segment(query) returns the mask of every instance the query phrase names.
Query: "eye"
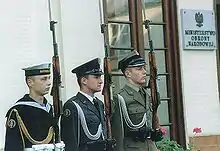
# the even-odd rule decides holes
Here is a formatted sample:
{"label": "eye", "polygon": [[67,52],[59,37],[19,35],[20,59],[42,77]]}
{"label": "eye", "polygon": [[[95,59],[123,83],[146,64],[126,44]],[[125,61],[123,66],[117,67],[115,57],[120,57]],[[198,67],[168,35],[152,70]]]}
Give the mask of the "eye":
{"label": "eye", "polygon": [[142,70],[142,68],[144,67],[141,66],[137,67],[137,70]]}
{"label": "eye", "polygon": [[100,76],[95,76],[96,79],[100,78]]}
{"label": "eye", "polygon": [[51,77],[49,76],[44,76],[46,77],[42,77],[41,80],[46,81],[46,80],[50,80]]}
{"label": "eye", "polygon": [[146,70],[146,66],[140,66],[135,68],[138,70]]}
{"label": "eye", "polygon": [[47,77],[43,77],[42,80],[46,81],[47,79]]}

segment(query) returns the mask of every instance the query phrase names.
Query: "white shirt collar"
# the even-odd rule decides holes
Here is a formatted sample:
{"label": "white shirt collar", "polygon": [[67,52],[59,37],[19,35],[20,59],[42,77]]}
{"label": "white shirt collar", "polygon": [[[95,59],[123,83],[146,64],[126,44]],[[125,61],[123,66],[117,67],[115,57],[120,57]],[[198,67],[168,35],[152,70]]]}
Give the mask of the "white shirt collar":
{"label": "white shirt collar", "polygon": [[81,91],[79,91],[79,92],[89,99],[92,104],[94,104],[93,101],[93,100],[95,97],[96,96],[93,97]]}

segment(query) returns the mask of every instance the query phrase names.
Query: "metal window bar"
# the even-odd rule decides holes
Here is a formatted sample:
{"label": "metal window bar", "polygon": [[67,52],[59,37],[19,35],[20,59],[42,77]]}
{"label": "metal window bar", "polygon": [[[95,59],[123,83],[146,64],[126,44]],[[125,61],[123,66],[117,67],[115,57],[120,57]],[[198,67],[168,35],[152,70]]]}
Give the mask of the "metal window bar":
{"label": "metal window bar", "polygon": [[[165,26],[167,24],[164,22],[150,22],[149,25],[161,25]],[[144,22],[141,24],[145,25]]]}
{"label": "metal window bar", "polygon": [[[155,51],[161,51],[168,50],[168,48],[154,48]],[[151,50],[148,48],[143,49],[146,51],[147,51]]]}
{"label": "metal window bar", "polygon": [[127,21],[113,20],[108,20],[108,24],[114,23],[117,24],[125,24],[129,25],[132,24],[132,21]]}

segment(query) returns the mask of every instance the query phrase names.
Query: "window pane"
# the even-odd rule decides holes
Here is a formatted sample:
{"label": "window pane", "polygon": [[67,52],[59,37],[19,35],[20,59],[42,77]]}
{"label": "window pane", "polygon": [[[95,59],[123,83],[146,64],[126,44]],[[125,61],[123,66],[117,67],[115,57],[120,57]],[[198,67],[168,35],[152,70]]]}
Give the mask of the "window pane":
{"label": "window pane", "polygon": [[167,83],[166,78],[167,80],[166,76],[159,76],[159,80],[160,79],[158,83],[159,85],[159,90],[158,90],[160,93],[160,97],[163,98],[167,98],[168,97],[167,94]]}
{"label": "window pane", "polygon": [[143,20],[149,19],[150,20],[153,22],[163,22],[162,6],[162,4],[161,0],[142,0],[143,12]]}
{"label": "window pane", "polygon": [[[164,48],[164,33],[163,26],[161,25],[150,25],[150,37],[153,42],[153,47],[156,48]],[[149,48],[149,41],[147,29],[146,30],[144,26],[143,28],[144,32],[144,46],[145,48]]]}
{"label": "window pane", "polygon": [[130,25],[126,24],[122,24],[110,23],[112,24],[108,24],[109,38],[109,42],[110,46],[114,47],[118,47],[129,48],[131,47],[130,36]]}
{"label": "window pane", "polygon": [[112,49],[110,50],[111,54],[110,58],[112,67],[112,71],[117,73],[121,73],[118,69],[118,64],[119,60],[123,59],[126,55],[132,51],[133,50],[122,50]]}
{"label": "window pane", "polygon": [[[166,49],[165,51],[163,50],[157,50],[159,51],[155,51],[156,65],[157,65],[158,73],[164,73],[166,72],[166,68],[165,63],[166,65],[165,58],[165,53]],[[148,55],[149,51],[147,49],[145,52],[146,59],[145,57],[147,65],[146,68],[147,66],[147,73],[149,73],[149,60]]]}
{"label": "window pane", "polygon": [[166,101],[161,101],[161,103],[158,109],[158,114],[160,122],[160,124],[165,125],[165,124],[169,124],[169,120],[168,107],[168,102]]}
{"label": "window pane", "polygon": [[128,21],[129,21],[129,13],[128,4],[128,0],[106,0],[107,2],[107,11],[108,19],[113,20]]}
{"label": "window pane", "polygon": [[[157,91],[159,91],[161,99],[162,98],[167,98],[168,97],[167,94],[167,85],[166,76],[159,76],[158,79],[159,77],[158,83],[159,89],[158,87],[159,90]],[[147,81],[149,81],[149,75],[147,78]]]}

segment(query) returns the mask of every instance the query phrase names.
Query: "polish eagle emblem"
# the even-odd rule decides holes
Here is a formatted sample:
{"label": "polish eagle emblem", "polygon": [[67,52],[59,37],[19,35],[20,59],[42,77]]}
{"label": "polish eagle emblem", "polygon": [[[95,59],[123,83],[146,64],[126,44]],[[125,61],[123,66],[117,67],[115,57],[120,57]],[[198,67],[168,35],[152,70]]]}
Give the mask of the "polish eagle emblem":
{"label": "polish eagle emblem", "polygon": [[203,26],[203,14],[201,12],[197,12],[196,14],[195,12],[195,20],[197,24],[196,25],[196,26],[201,27]]}

